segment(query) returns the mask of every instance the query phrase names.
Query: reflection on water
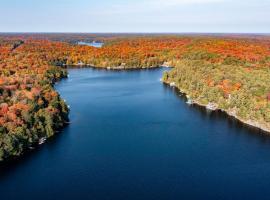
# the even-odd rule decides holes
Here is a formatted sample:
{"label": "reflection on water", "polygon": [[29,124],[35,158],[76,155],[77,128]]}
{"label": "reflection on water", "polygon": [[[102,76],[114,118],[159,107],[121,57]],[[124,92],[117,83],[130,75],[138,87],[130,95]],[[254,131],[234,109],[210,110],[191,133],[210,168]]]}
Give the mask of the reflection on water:
{"label": "reflection on water", "polygon": [[104,43],[98,42],[93,41],[95,42],[85,42],[81,41],[76,44],[81,45],[83,45],[95,47],[100,48],[104,45]]}
{"label": "reflection on water", "polygon": [[258,130],[244,125],[220,112],[207,112],[205,108],[194,105],[190,106],[186,104],[186,98],[175,89],[162,84],[159,80],[164,69],[158,69],[135,71],[114,71],[82,68],[84,69],[69,69],[69,78],[63,80],[55,86],[63,98],[67,101],[71,108],[70,116],[71,124],[55,137],[19,159],[5,163],[0,166],[0,186],[1,199],[33,199],[37,197],[42,200],[50,199],[144,199],[268,199],[270,192],[270,137],[261,134]]}

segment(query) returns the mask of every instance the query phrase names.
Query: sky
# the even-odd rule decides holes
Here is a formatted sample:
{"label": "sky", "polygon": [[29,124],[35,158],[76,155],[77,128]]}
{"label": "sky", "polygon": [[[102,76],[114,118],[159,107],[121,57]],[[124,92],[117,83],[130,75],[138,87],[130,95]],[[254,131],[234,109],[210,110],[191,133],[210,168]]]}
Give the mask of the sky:
{"label": "sky", "polygon": [[0,0],[0,32],[101,32],[142,32],[187,33],[270,33],[270,0]]}

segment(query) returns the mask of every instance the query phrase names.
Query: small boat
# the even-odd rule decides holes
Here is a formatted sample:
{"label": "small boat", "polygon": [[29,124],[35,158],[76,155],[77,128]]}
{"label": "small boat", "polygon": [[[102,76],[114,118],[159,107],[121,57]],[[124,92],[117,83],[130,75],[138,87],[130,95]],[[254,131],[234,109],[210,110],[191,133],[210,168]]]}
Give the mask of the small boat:
{"label": "small boat", "polygon": [[190,105],[191,105],[195,102],[191,99],[188,99],[186,103]]}
{"label": "small boat", "polygon": [[176,85],[176,83],[175,82],[171,82],[170,85],[170,87],[175,87]]}
{"label": "small boat", "polygon": [[45,144],[46,139],[47,138],[43,137],[39,139],[39,145],[43,144],[44,142]]}

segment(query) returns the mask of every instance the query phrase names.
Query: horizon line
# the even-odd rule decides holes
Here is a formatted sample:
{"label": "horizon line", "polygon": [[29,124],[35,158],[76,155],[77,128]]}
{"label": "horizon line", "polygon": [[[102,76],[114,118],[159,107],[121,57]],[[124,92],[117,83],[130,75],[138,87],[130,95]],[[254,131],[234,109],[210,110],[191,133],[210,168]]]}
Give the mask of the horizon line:
{"label": "horizon line", "polygon": [[79,32],[63,31],[54,31],[56,32],[50,31],[9,31],[0,31],[0,34],[248,34],[255,35],[253,34],[265,35],[269,35],[270,33],[270,32],[154,32],[156,31],[150,32],[87,32],[81,31],[83,32],[77,31]]}

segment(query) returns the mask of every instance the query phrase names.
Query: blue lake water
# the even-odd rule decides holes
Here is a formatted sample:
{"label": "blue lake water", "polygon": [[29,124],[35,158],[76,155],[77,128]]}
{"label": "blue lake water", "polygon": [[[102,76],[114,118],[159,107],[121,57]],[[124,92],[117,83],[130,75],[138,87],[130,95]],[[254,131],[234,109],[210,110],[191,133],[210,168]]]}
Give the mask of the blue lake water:
{"label": "blue lake water", "polygon": [[91,46],[95,47],[100,48],[104,45],[104,43],[98,42],[84,42],[80,41],[79,43],[78,41],[78,45],[82,45]]}
{"label": "blue lake water", "polygon": [[203,108],[188,106],[176,90],[162,84],[159,80],[164,69],[159,69],[135,71],[112,71],[92,69],[69,69],[69,78],[57,83],[56,88],[71,107],[70,118],[71,124],[58,135],[50,139],[43,145],[14,161],[0,165],[0,200],[21,199],[35,199],[44,200],[65,199],[122,200],[137,199],[141,200],[180,199],[270,199],[270,138],[259,134],[256,130],[244,126],[220,113],[208,113]]}

